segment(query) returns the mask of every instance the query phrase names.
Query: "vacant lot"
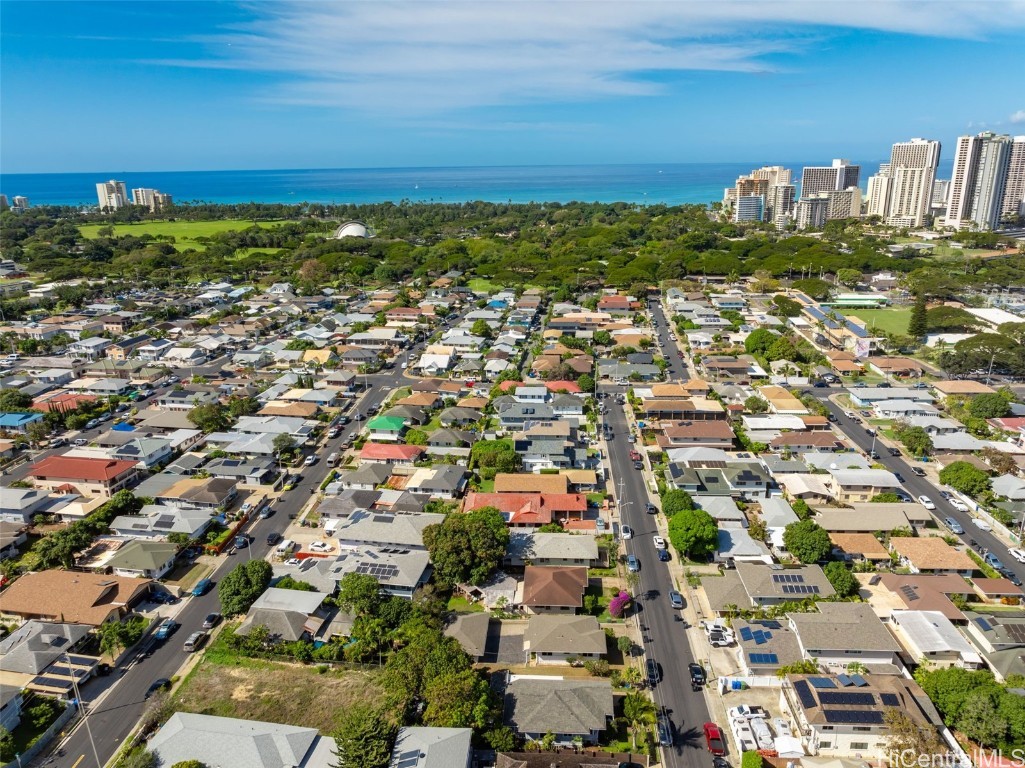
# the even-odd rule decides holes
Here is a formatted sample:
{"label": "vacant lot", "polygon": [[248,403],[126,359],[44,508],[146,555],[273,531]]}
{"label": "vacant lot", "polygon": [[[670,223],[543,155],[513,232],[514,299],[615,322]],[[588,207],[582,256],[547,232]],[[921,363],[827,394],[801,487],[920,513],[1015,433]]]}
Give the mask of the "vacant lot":
{"label": "vacant lot", "polygon": [[[148,234],[157,237],[175,237],[175,248],[180,251],[190,249],[204,250],[206,245],[198,240],[221,232],[243,230],[255,226],[263,228],[271,228],[282,222],[269,222],[265,221],[255,222],[244,220],[221,220],[217,221],[158,221],[130,224],[114,225],[115,236],[124,236],[129,235],[140,236]],[[91,224],[79,226],[79,229],[84,238],[91,239],[98,237],[98,229],[108,225]]]}
{"label": "vacant lot", "polygon": [[317,667],[233,657],[217,643],[189,676],[174,696],[176,709],[188,712],[317,728],[322,733],[329,733],[336,728],[338,715],[353,703],[365,700],[376,702],[381,700],[382,693],[375,680],[377,673],[349,670],[318,673]]}
{"label": "vacant lot", "polygon": [[845,314],[859,318],[868,324],[868,328],[900,335],[906,334],[911,312],[910,308],[874,309],[859,309],[845,309]]}

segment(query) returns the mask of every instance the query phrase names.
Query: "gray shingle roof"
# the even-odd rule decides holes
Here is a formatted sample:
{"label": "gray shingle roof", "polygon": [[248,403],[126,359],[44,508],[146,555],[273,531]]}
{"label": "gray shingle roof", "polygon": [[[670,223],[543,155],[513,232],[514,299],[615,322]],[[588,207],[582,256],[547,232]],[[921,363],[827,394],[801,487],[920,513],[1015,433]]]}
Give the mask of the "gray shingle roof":
{"label": "gray shingle roof", "polygon": [[607,680],[589,680],[548,678],[544,679],[518,678],[514,677],[507,687],[505,697],[505,718],[507,723],[521,733],[547,733],[588,735],[593,731],[603,731],[614,713],[611,683]]}

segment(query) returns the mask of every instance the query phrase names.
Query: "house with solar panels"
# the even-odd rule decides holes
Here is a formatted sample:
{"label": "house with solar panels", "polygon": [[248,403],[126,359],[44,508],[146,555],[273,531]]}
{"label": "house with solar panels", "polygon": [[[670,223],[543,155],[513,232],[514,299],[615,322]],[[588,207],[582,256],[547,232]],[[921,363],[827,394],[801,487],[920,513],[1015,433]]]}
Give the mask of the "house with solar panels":
{"label": "house with solar panels", "polygon": [[774,620],[746,621],[735,617],[733,624],[737,640],[737,663],[745,676],[775,675],[779,668],[802,661],[804,657],[799,643],[794,632],[781,621]]}
{"label": "house with solar panels", "polygon": [[898,675],[840,675],[833,676],[811,675],[787,675],[781,688],[780,705],[783,712],[788,713],[797,725],[797,733],[811,754],[828,757],[849,757],[867,760],[885,758],[889,729],[885,722],[885,713],[888,708],[898,708],[921,728],[936,730],[942,729],[942,721],[928,697],[917,683]]}
{"label": "house with solar panels", "polygon": [[903,667],[900,656],[902,646],[866,603],[837,603],[819,602],[815,613],[788,613],[788,624],[798,640],[804,659],[814,659],[825,668],[844,670],[851,662],[859,662],[872,671],[891,674],[901,671]]}

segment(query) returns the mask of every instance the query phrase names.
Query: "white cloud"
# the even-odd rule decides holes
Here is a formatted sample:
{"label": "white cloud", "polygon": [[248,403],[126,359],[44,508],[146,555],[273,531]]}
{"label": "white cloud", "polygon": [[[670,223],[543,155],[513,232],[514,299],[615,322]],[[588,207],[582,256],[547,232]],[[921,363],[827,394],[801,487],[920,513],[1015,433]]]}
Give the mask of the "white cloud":
{"label": "white cloud", "polygon": [[202,60],[163,62],[176,65],[261,71],[281,76],[261,97],[277,103],[334,107],[400,116],[447,112],[467,107],[590,100],[613,96],[646,96],[664,92],[666,81],[688,70],[755,72],[773,70],[766,57],[782,53],[804,53],[829,29],[855,28],[945,37],[980,37],[998,24],[1003,31],[1025,26],[1025,0],[951,0],[925,3],[920,0],[869,0],[865,2],[794,0],[719,0],[715,2],[524,1],[466,2],[461,1],[313,2],[256,3],[248,7],[257,19],[203,40],[211,54]]}
{"label": "white cloud", "polygon": [[1018,110],[1009,116],[1009,122],[1016,124],[1025,123],[1025,109]]}

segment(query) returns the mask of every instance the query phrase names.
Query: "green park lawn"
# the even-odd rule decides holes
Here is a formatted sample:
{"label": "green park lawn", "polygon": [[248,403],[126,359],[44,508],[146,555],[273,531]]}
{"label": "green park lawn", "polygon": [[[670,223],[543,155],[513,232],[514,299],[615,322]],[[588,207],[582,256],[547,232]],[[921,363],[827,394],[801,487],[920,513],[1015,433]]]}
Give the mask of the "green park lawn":
{"label": "green park lawn", "polygon": [[[175,247],[179,250],[205,250],[205,244],[199,240],[221,232],[245,230],[255,225],[264,228],[270,228],[282,222],[236,220],[219,220],[215,221],[150,221],[133,224],[124,224],[114,225],[115,236],[131,235],[140,236],[148,234],[154,236],[175,237]],[[98,238],[98,230],[107,225],[101,224],[88,224],[79,227],[82,236],[88,239]],[[275,249],[258,249],[272,251]]]}
{"label": "green park lawn", "polygon": [[859,318],[865,322],[870,329],[874,328],[878,330],[904,336],[907,332],[911,312],[911,308],[863,309],[847,309],[846,314]]}

